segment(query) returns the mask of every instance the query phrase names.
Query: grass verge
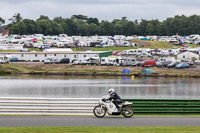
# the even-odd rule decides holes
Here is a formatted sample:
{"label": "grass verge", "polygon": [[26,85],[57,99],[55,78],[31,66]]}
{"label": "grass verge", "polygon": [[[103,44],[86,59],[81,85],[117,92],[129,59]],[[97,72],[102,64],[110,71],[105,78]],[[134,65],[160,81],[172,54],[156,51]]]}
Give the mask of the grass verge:
{"label": "grass verge", "polygon": [[37,48],[28,48],[28,51],[33,51],[42,52],[44,50]]}
{"label": "grass verge", "polygon": [[12,69],[19,70],[25,72],[32,72],[33,70],[29,68],[23,67],[17,65],[11,64],[5,64],[6,67]]}
{"label": "grass verge", "polygon": [[8,70],[7,70],[0,65],[0,75],[3,75],[12,74],[12,71]]}
{"label": "grass verge", "polygon": [[74,133],[72,132],[81,133],[119,133],[123,132],[128,133],[166,133],[170,132],[171,133],[198,133],[200,129],[200,127],[13,127],[9,128],[3,127],[4,128],[0,128],[0,132],[3,133]]}

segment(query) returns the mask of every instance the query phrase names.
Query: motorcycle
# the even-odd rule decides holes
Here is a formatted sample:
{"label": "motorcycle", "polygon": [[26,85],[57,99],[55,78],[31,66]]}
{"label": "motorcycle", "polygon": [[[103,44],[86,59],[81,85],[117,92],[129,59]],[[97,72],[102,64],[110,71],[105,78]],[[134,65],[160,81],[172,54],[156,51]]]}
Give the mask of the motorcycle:
{"label": "motorcycle", "polygon": [[130,106],[134,103],[130,102],[125,101],[124,103],[118,105],[119,107],[119,109],[117,109],[117,108],[113,102],[111,101],[113,100],[106,100],[110,97],[106,95],[107,96],[103,96],[99,101],[99,105],[95,106],[93,110],[94,115],[99,118],[103,118],[106,114],[107,113],[109,115],[118,115],[122,114],[124,117],[129,118],[133,116],[134,112],[133,108]]}

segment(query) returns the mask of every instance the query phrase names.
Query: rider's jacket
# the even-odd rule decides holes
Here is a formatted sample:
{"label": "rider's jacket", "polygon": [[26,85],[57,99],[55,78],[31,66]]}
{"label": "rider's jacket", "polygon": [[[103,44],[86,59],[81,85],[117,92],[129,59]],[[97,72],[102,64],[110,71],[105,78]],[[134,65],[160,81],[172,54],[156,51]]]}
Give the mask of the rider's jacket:
{"label": "rider's jacket", "polygon": [[112,100],[112,99],[117,102],[119,103],[123,101],[122,100],[120,96],[115,92],[111,94],[111,95],[108,99],[108,100]]}

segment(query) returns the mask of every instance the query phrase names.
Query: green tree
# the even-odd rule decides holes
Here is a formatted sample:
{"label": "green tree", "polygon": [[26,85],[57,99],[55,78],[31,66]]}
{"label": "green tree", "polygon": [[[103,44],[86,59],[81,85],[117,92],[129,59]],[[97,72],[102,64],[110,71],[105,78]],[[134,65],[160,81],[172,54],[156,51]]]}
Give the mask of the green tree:
{"label": "green tree", "polygon": [[5,20],[4,19],[0,17],[0,29],[1,27],[5,22]]}
{"label": "green tree", "polygon": [[124,30],[122,25],[121,22],[122,21],[117,21],[119,22],[113,22],[115,23],[114,28],[114,34],[118,35],[122,35]]}
{"label": "green tree", "polygon": [[95,23],[93,24],[99,25],[99,20],[96,18],[92,18],[90,17],[87,21],[88,24]]}
{"label": "green tree", "polygon": [[142,19],[139,25],[139,31],[138,35],[144,35],[142,36],[147,35],[147,27],[148,21],[143,19]]}
{"label": "green tree", "polygon": [[70,18],[73,19],[86,20],[88,20],[88,17],[84,15],[74,15]]}
{"label": "green tree", "polygon": [[21,13],[16,13],[18,14],[14,14],[12,18],[9,19],[9,21],[11,21],[13,23],[17,23],[21,21],[22,20],[23,20],[20,14]]}
{"label": "green tree", "polygon": [[50,20],[48,16],[40,15],[40,16],[37,20],[37,21],[42,20]]}
{"label": "green tree", "polygon": [[22,22],[19,22],[15,24],[12,25],[9,30],[10,30],[10,33],[15,34],[17,34],[21,35],[25,34],[26,24],[25,26],[24,22],[20,21]]}
{"label": "green tree", "polygon": [[56,17],[52,20],[55,22],[59,24],[65,21],[65,19],[61,17]]}
{"label": "green tree", "polygon": [[36,24],[34,20],[28,19],[24,19],[23,22],[25,25],[25,34],[32,34],[36,33]]}
{"label": "green tree", "polygon": [[51,21],[49,20],[43,20],[45,19],[36,21],[36,33],[45,34],[43,35],[48,35],[52,34],[53,29],[51,23]]}
{"label": "green tree", "polygon": [[105,21],[103,20],[100,24],[100,34],[103,35],[114,35],[114,25],[111,23],[107,21]]}
{"label": "green tree", "polygon": [[155,19],[157,20],[152,20],[147,23],[146,29],[147,35],[161,35],[161,31],[162,27],[161,22],[160,24],[159,20]]}
{"label": "green tree", "polygon": [[135,27],[135,23],[131,21],[129,21],[123,24],[125,25],[123,25],[124,33],[123,31],[124,35],[128,36],[129,35],[134,35]]}
{"label": "green tree", "polygon": [[99,32],[99,27],[95,24],[94,23],[90,23],[88,28],[89,34],[90,35],[96,35],[97,34],[98,36]]}
{"label": "green tree", "polygon": [[64,31],[66,31],[65,34],[70,35],[79,35],[78,30],[78,23],[73,19],[66,19],[65,22],[65,27]]}
{"label": "green tree", "polygon": [[63,34],[64,32],[63,28],[62,28],[61,24],[59,24],[54,21],[50,21],[52,29],[51,33],[48,34],[50,35],[54,35]]}

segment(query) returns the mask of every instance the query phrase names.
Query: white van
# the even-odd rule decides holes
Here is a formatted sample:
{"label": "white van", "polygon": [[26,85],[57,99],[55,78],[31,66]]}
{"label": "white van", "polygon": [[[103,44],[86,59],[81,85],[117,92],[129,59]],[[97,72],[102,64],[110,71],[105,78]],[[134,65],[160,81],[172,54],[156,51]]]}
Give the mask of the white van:
{"label": "white van", "polygon": [[9,58],[4,56],[0,56],[0,64],[9,63]]}

